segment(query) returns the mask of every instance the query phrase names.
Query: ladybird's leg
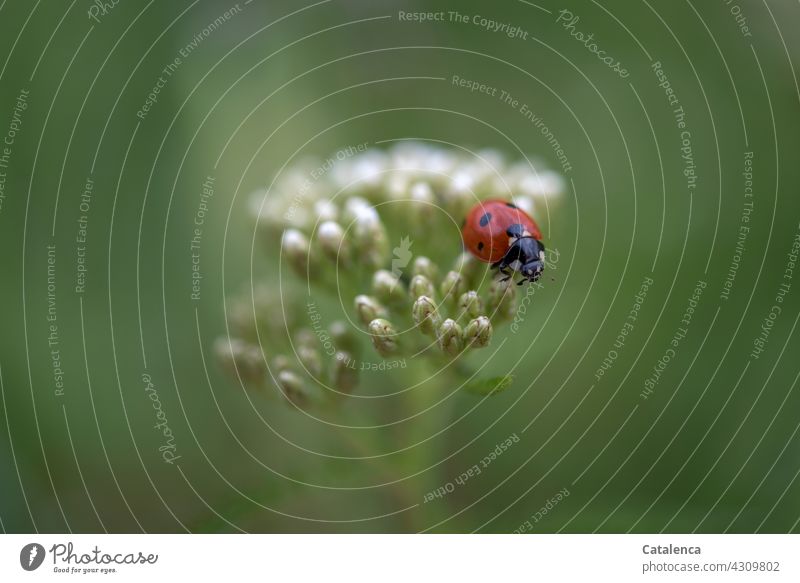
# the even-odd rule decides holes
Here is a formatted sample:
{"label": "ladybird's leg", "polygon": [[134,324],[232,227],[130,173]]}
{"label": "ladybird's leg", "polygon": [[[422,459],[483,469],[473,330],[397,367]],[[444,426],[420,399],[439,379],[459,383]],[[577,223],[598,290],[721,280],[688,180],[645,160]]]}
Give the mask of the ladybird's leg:
{"label": "ladybird's leg", "polygon": [[506,275],[506,266],[503,259],[500,260],[491,264],[491,269],[498,269],[500,274]]}

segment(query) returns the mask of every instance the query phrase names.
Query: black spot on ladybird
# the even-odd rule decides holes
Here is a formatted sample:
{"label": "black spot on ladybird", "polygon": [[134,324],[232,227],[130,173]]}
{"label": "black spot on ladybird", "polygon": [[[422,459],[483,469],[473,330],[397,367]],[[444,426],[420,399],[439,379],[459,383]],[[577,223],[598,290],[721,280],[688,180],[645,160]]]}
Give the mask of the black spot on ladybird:
{"label": "black spot on ladybird", "polygon": [[482,241],[478,243],[477,247],[479,251],[482,251],[484,247],[484,243]]}
{"label": "black spot on ladybird", "polygon": [[510,203],[506,203],[506,206],[511,208],[515,209],[519,208],[514,204],[509,202]]}
{"label": "black spot on ladybird", "polygon": [[491,213],[486,213],[481,217],[480,222],[480,227],[484,227],[490,222],[492,217]]}

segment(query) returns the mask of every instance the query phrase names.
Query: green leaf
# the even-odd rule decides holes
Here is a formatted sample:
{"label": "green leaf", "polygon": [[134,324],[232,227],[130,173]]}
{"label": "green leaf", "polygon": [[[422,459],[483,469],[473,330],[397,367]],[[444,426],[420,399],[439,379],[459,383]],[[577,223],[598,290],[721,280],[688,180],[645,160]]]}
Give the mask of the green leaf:
{"label": "green leaf", "polygon": [[488,396],[497,394],[505,390],[510,387],[514,380],[513,375],[508,375],[474,380],[465,386],[464,390],[475,395]]}

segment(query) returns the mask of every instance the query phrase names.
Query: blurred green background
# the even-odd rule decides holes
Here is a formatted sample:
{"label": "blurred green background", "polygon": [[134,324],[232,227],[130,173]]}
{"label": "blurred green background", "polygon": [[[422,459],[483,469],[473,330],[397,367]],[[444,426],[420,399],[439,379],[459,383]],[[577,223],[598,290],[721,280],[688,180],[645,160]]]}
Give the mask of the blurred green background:
{"label": "blurred green background", "polygon": [[[161,531],[358,532],[512,532],[528,521],[537,532],[755,532],[797,532],[800,515],[800,400],[797,325],[800,281],[784,277],[800,224],[800,95],[797,78],[799,5],[782,1],[486,2],[191,2],[47,3],[7,0],[0,5],[0,132],[10,140],[0,216],[1,302],[0,521],[5,532]],[[487,366],[497,375],[513,368],[517,380],[507,392],[484,401],[459,393],[446,401],[453,424],[441,433],[426,416],[388,428],[347,430],[347,410],[320,422],[245,393],[224,375],[211,356],[212,341],[225,333],[224,300],[256,279],[275,274],[274,250],[257,248],[251,265],[253,223],[248,211],[248,193],[267,186],[286,160],[325,155],[348,145],[412,137],[541,157],[553,170],[561,167],[551,147],[518,110],[493,97],[452,85],[453,74],[509,92],[544,119],[570,160],[565,196],[537,217],[561,258],[554,281],[538,294],[519,333],[509,336],[502,353]],[[191,302],[191,228],[207,176],[215,183],[201,243],[205,277],[201,302]],[[441,499],[423,504],[423,494],[458,477],[515,432],[521,439],[480,475]],[[677,330],[698,280],[707,282],[687,332],[647,400],[640,395]],[[151,379],[175,437],[179,462],[166,464],[143,374]],[[653,280],[633,331],[608,372],[596,378],[647,276]],[[697,180],[689,190],[680,128],[655,69],[658,61],[683,109]],[[623,79],[569,32],[594,33],[594,42],[628,69]],[[63,394],[55,387],[48,303],[54,301]],[[475,15],[522,28],[528,38],[512,38],[473,23]],[[84,292],[78,293],[79,216],[87,215]],[[776,305],[781,307],[758,359],[750,355],[765,319]],[[400,21],[398,12],[445,11],[444,22]],[[366,377],[360,391],[380,393],[395,382],[390,375]],[[334,456],[374,456],[413,444],[421,436],[433,438],[405,452],[355,461]],[[753,198],[745,198],[745,153],[752,152]],[[146,115],[136,117],[161,76],[163,87]],[[734,257],[739,265],[727,300],[720,296]],[[375,405],[376,420],[403,417],[387,405]],[[534,521],[537,512],[565,488],[570,494]],[[93,185],[88,213],[80,205],[88,178]],[[558,19],[562,9],[579,18],[569,30]],[[55,245],[52,281],[48,290],[48,245]],[[233,13],[205,37],[201,32],[233,7]],[[163,71],[183,51],[187,54],[170,74]],[[449,21],[453,10],[468,16],[468,23]],[[746,200],[753,203],[748,222],[742,223]],[[776,299],[782,282],[790,285],[781,303]],[[737,252],[741,225],[750,229]]]}

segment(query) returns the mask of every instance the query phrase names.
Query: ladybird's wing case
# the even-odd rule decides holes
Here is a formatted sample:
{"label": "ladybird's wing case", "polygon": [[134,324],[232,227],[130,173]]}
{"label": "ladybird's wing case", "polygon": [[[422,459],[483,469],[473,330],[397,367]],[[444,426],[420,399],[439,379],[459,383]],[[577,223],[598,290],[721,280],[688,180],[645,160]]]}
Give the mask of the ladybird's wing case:
{"label": "ladybird's wing case", "polygon": [[491,219],[484,229],[491,241],[492,247],[492,251],[490,260],[493,262],[500,261],[505,255],[509,249],[510,239],[507,231],[509,224],[509,209],[503,201],[491,201],[491,204],[485,204],[491,215]]}
{"label": "ladybird's wing case", "polygon": [[469,252],[482,261],[489,263],[499,260],[504,254],[507,249],[507,238],[504,234],[502,238],[497,236],[493,231],[488,229],[484,232],[474,230],[470,230],[465,227],[462,236],[465,247]]}
{"label": "ladybird's wing case", "polygon": [[502,259],[508,250],[509,246],[509,238],[506,232],[505,226],[500,222],[494,219],[486,228],[487,238],[491,243],[491,249],[488,260],[493,263]]}
{"label": "ladybird's wing case", "polygon": [[506,210],[508,211],[507,215],[509,223],[514,223],[522,225],[534,239],[540,240],[542,237],[541,231],[534,219],[524,211],[515,206],[511,206]]}
{"label": "ladybird's wing case", "polygon": [[485,262],[494,262],[501,259],[508,247],[507,238],[503,229],[499,228],[499,223],[495,221],[496,209],[491,200],[475,205],[468,214],[462,231],[462,235],[466,248],[477,258]]}
{"label": "ladybird's wing case", "polygon": [[530,229],[532,237],[540,241],[544,238],[543,237],[541,230],[535,220],[531,217],[526,214],[526,216],[530,222]]}

